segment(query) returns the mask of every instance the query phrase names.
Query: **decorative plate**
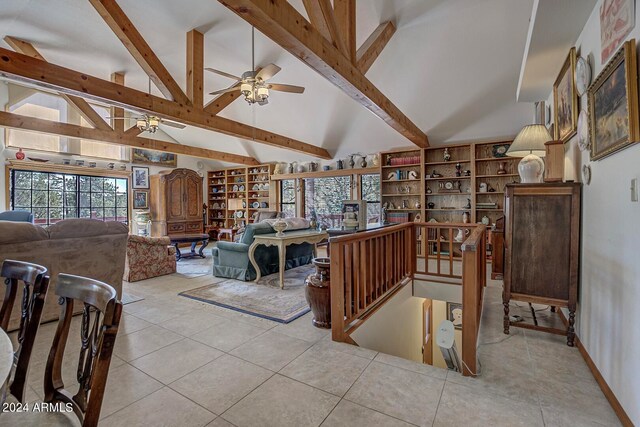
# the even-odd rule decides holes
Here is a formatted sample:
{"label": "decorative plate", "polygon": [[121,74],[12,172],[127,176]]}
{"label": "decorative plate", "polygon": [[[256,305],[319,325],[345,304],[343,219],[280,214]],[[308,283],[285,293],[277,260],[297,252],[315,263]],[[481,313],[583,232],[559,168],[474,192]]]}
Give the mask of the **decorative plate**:
{"label": "decorative plate", "polygon": [[259,185],[258,184],[254,184],[252,187],[253,190],[256,191],[259,189]]}
{"label": "decorative plate", "polygon": [[236,183],[234,186],[233,184],[232,190],[235,192],[237,192],[239,188],[239,187]]}
{"label": "decorative plate", "polygon": [[585,151],[589,149],[590,145],[588,121],[588,116],[586,110],[582,109],[579,114],[577,129],[578,142],[578,146],[581,151]]}
{"label": "decorative plate", "polygon": [[590,165],[583,165],[582,169],[583,179],[586,184],[589,185],[591,181],[591,170]]}
{"label": "decorative plate", "polygon": [[244,215],[244,211],[238,210],[240,211],[237,211],[233,214],[238,218],[242,218]]}
{"label": "decorative plate", "polygon": [[239,191],[241,192],[245,191],[245,187],[244,185],[240,185],[239,187]]}
{"label": "decorative plate", "polygon": [[260,205],[261,208],[268,208],[268,203],[266,202],[261,202]]}
{"label": "decorative plate", "polygon": [[592,75],[591,72],[591,68],[587,60],[582,57],[576,59],[575,78],[576,90],[579,96],[582,96],[587,90],[591,82]]}
{"label": "decorative plate", "polygon": [[219,209],[219,207],[220,207],[218,203],[214,203],[212,206],[213,209]]}
{"label": "decorative plate", "polygon": [[506,153],[510,146],[510,144],[497,144],[492,146],[492,155],[495,159],[496,158],[506,157]]}
{"label": "decorative plate", "polygon": [[254,209],[258,209],[260,207],[260,203],[256,201],[257,202],[254,202],[253,201],[252,206]]}

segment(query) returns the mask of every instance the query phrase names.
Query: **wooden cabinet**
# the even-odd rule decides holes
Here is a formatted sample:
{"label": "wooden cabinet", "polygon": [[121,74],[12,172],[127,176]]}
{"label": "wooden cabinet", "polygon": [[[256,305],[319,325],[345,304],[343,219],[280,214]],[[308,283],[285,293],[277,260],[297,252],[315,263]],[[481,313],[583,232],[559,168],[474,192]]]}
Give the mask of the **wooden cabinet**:
{"label": "wooden cabinet", "polygon": [[[545,304],[555,307],[567,307],[569,311],[568,327],[566,332],[568,346],[574,346],[574,326],[578,287],[580,211],[581,187],[579,183],[546,183],[544,184],[507,184],[505,202],[505,266],[503,299],[504,311],[504,333],[509,334],[509,301],[512,299],[525,302]],[[563,333],[565,331],[518,323],[513,325],[543,330],[556,333]]]}
{"label": "wooden cabinet", "polygon": [[152,226],[151,231],[153,236],[161,236],[181,234],[190,234],[203,233],[203,220],[202,216],[203,196],[203,185],[202,178],[194,171],[187,169],[177,169],[169,171],[164,171],[150,177],[151,190],[150,195],[150,206]]}

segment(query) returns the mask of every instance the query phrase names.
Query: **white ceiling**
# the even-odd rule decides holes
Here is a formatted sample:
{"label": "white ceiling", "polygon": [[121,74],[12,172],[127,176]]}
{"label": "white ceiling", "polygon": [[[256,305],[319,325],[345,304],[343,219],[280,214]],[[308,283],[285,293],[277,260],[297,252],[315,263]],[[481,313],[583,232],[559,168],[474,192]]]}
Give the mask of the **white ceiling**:
{"label": "white ceiling", "polygon": [[[533,117],[531,104],[515,102],[518,78],[534,0],[359,0],[357,4],[357,37],[358,46],[379,23],[392,18],[397,24],[397,32],[367,74],[368,78],[418,126],[427,133],[432,144],[515,135]],[[338,158],[356,152],[367,153],[410,145],[409,141],[290,54],[256,31],[256,65],[275,63],[283,69],[272,81],[306,86],[304,95],[272,93],[269,105],[251,107],[237,100],[223,111],[222,116],[326,148]],[[113,72],[125,72],[127,86],[147,91],[147,77],[87,0],[0,0],[0,36],[10,35],[32,42],[48,61],[106,79]],[[119,0],[120,5],[179,84],[185,86],[185,33],[194,28],[205,33],[205,66],[217,68],[237,75],[250,68],[250,26],[215,0]],[[261,161],[309,160],[303,155],[192,127],[182,130],[167,129],[167,133],[184,144],[255,156]],[[230,79],[206,73],[205,91],[209,92],[230,85]],[[291,0],[295,7],[306,16],[300,0]]]}

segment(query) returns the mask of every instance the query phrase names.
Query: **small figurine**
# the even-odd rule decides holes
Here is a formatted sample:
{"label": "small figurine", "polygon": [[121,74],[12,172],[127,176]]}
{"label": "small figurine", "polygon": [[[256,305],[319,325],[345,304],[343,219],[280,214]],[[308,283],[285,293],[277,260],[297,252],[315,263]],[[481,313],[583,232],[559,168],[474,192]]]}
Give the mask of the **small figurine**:
{"label": "small figurine", "polygon": [[431,202],[428,202],[427,205],[428,209],[434,209],[435,207],[435,203]]}
{"label": "small figurine", "polygon": [[432,191],[430,187],[427,187],[426,192],[428,194],[432,194]]}
{"label": "small figurine", "polygon": [[446,149],[445,147],[443,155],[443,159],[446,163],[447,162],[451,160],[451,155],[447,147]]}
{"label": "small figurine", "polygon": [[456,171],[455,173],[456,177],[461,177],[462,174],[461,169],[461,165],[460,163],[456,163],[455,167]]}
{"label": "small figurine", "polygon": [[470,214],[468,212],[464,212],[463,214],[463,218],[462,222],[465,223],[465,224],[470,222]]}
{"label": "small figurine", "polygon": [[438,178],[443,176],[435,171],[437,170],[434,169],[430,176],[432,178]]}
{"label": "small figurine", "polygon": [[468,197],[467,200],[467,204],[462,208],[465,209],[471,209],[471,201]]}
{"label": "small figurine", "polygon": [[465,170],[464,173],[466,177],[471,176],[471,171],[469,170]]}
{"label": "small figurine", "polygon": [[382,224],[386,224],[388,223],[387,216],[387,203],[384,204],[381,211],[381,219]]}
{"label": "small figurine", "polygon": [[344,166],[343,165],[343,161],[339,159],[339,160],[336,161],[336,169],[338,170],[342,170]]}

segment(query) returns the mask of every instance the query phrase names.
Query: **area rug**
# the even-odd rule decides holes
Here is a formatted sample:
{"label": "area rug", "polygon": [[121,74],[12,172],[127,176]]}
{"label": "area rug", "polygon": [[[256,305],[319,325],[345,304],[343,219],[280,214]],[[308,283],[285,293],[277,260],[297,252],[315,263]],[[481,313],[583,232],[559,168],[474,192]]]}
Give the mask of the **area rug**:
{"label": "area rug", "polygon": [[309,306],[305,298],[304,279],[315,270],[311,264],[285,271],[285,288],[280,290],[278,273],[261,278],[259,282],[246,282],[233,279],[229,279],[180,293],[181,296],[216,305],[259,317],[282,323],[289,323],[310,311]]}
{"label": "area rug", "polygon": [[124,292],[123,293],[121,299],[122,304],[125,305],[139,301],[144,300],[144,298],[143,297],[139,297],[135,295]]}
{"label": "area rug", "polygon": [[[193,258],[184,258],[177,262],[177,274],[189,279],[206,275],[212,275],[213,267],[213,261],[210,248],[206,248],[204,252],[207,258],[201,258],[197,257]],[[189,248],[184,248],[183,253],[189,251]]]}

